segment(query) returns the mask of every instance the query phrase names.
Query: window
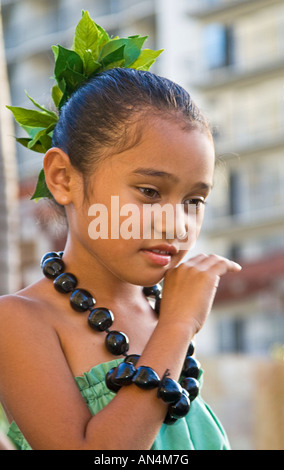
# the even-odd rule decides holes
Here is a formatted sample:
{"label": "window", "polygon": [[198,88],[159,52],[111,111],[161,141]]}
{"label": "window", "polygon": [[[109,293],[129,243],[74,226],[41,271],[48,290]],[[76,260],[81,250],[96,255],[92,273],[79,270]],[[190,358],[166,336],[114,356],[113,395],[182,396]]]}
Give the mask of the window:
{"label": "window", "polygon": [[272,306],[270,311],[257,314],[250,316],[237,316],[229,318],[224,318],[219,320],[218,328],[219,350],[220,353],[241,353],[265,355],[269,354],[272,349],[278,345],[283,345],[284,339],[284,315],[280,312],[274,311]]}
{"label": "window", "polygon": [[241,205],[241,194],[240,181],[240,177],[238,173],[236,172],[232,172],[229,178],[230,182],[229,187],[229,211],[230,215],[234,215],[239,213],[242,212]]}
{"label": "window", "polygon": [[209,68],[212,69],[228,66],[234,64],[234,37],[233,30],[231,26],[217,23],[213,23],[205,27],[204,35],[205,49],[205,54],[207,62]]}
{"label": "window", "polygon": [[225,353],[236,353],[245,352],[245,322],[243,318],[239,318],[231,318],[220,320],[219,329],[219,346],[220,352]]}
{"label": "window", "polygon": [[283,210],[284,200],[284,171],[282,161],[282,153],[276,154],[261,158],[252,159],[238,168],[230,170],[229,181],[229,198],[228,215],[240,217],[247,219],[254,220],[264,219],[273,216]]}

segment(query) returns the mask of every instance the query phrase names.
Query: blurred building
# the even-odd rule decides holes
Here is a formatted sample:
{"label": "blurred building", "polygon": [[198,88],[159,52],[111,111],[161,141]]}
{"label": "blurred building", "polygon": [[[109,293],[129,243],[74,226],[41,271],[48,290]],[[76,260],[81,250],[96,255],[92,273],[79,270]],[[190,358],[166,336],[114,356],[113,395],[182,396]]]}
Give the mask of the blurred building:
{"label": "blurred building", "polygon": [[[148,35],[147,47],[155,49],[165,48],[152,70],[176,81],[186,87],[212,122],[218,159],[214,189],[208,201],[207,216],[202,236],[196,247],[197,251],[213,252],[233,258],[243,265],[242,274],[228,276],[221,281],[212,313],[207,324],[198,336],[198,350],[204,356],[233,353],[283,358],[284,328],[284,144],[284,3],[280,0],[46,0],[1,0],[7,63],[13,105],[29,107],[24,90],[40,103],[51,106],[50,91],[53,81],[53,56],[50,45],[60,43],[70,48],[75,27],[83,8],[112,35],[125,36],[135,34]],[[34,189],[38,173],[42,166],[42,157],[19,146],[17,150],[20,185],[21,243],[21,269],[23,286],[37,279],[40,274],[38,263],[43,251],[50,249],[63,249],[66,229],[50,222],[50,209],[46,203],[34,203],[28,200]],[[236,441],[244,448],[253,445],[248,436],[244,434],[247,443]],[[248,414],[249,401],[242,410]],[[239,415],[239,409],[235,406],[235,417]],[[248,368],[246,378],[252,370]]]}
{"label": "blurred building", "polygon": [[0,16],[0,80],[1,84],[0,93],[0,274],[0,295],[14,292],[19,289],[21,284],[19,246],[19,208],[18,191],[17,162],[15,141],[13,137],[14,125],[12,115],[5,106],[10,103],[10,93],[7,72],[1,15]]}
{"label": "blurred building", "polygon": [[209,201],[206,228],[206,234],[212,251],[239,261],[244,266],[241,275],[227,277],[221,282],[212,319],[212,342],[208,342],[208,333],[204,345],[208,352],[243,352],[255,354],[268,354],[271,349],[284,342],[284,138],[283,130],[284,120],[284,88],[283,84],[284,64],[284,5],[282,1],[244,0],[189,1],[188,13],[197,26],[194,56],[197,62],[189,82],[201,96],[213,126],[218,159],[215,186]]}

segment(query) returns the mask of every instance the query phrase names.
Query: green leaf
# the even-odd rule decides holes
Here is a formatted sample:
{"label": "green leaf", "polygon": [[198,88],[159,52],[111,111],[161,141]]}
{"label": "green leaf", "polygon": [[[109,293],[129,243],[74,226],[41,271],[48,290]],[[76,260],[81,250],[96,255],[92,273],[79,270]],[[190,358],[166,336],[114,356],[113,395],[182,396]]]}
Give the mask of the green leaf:
{"label": "green leaf", "polygon": [[102,59],[101,60],[102,66],[105,68],[109,66],[110,64],[115,63],[119,61],[124,60],[124,51],[125,45],[123,44],[122,46],[117,48],[112,51]]}
{"label": "green leaf", "polygon": [[33,149],[33,146],[39,141],[40,141],[46,152],[51,146],[51,137],[47,135],[52,132],[54,130],[55,124],[53,124],[46,128],[41,130],[36,133],[33,138],[28,144],[28,148]]}
{"label": "green leaf", "polygon": [[28,138],[17,138],[16,141],[27,148],[34,151],[41,153],[45,153],[52,145],[52,133],[56,124],[55,123],[46,128],[38,128],[26,126],[22,126],[25,131],[27,132],[30,137]]}
{"label": "green leaf", "polygon": [[131,64],[137,59],[140,54],[142,46],[147,38],[147,36],[142,37],[138,36],[131,36],[133,37],[126,38],[114,39],[105,44],[102,49],[99,57],[99,61],[105,62],[105,58],[113,52],[124,46],[124,51],[125,67],[127,67]]}
{"label": "green leaf", "polygon": [[148,70],[151,66],[156,60],[159,55],[163,52],[163,49],[156,51],[155,51],[148,49],[143,49],[140,54],[136,61],[131,64],[129,68],[134,68],[138,70]]}
{"label": "green leaf", "polygon": [[[40,136],[39,140],[46,152],[52,147],[52,136],[49,134],[45,133]],[[37,145],[36,143],[35,145]]]}
{"label": "green leaf", "polygon": [[73,70],[68,67],[61,73],[62,80],[63,79],[64,79],[66,86],[66,90],[69,95],[71,95],[80,84],[85,81],[87,77],[84,75]]}
{"label": "green leaf", "polygon": [[21,126],[27,133],[30,137],[32,140],[36,134],[40,131],[44,129],[43,127],[36,127],[24,126],[25,125]]}
{"label": "green leaf", "polygon": [[39,175],[36,188],[34,193],[31,198],[32,201],[33,199],[36,203],[39,199],[43,198],[47,198],[52,199],[53,197],[48,188],[46,184],[45,178],[44,169],[42,169],[39,174]]}
{"label": "green leaf", "polygon": [[37,127],[47,127],[52,124],[57,122],[58,118],[56,114],[52,115],[45,112],[46,111],[40,112],[41,111],[32,110],[20,107],[7,106],[8,109],[13,113],[14,117],[18,124],[22,126]]}
{"label": "green leaf", "polygon": [[84,11],[81,19],[77,25],[74,38],[72,47],[75,52],[84,60],[84,56],[86,51],[90,51],[95,61],[99,54],[99,48],[101,32],[98,29],[95,22],[91,19],[88,12]]}
{"label": "green leaf", "polygon": [[101,64],[95,60],[90,50],[84,52],[84,69],[85,75],[89,76],[88,77],[98,70],[101,66]]}
{"label": "green leaf", "polygon": [[54,71],[54,75],[57,82],[60,82],[64,73],[67,69],[75,72],[81,74],[83,74],[84,65],[82,60],[80,56],[74,51],[66,49],[59,45],[57,46],[53,46],[54,55],[56,59]]}
{"label": "green leaf", "polygon": [[96,26],[99,32],[100,36],[99,43],[100,41],[100,50],[104,44],[110,40],[110,38],[107,32],[102,27],[97,24],[96,25]]}
{"label": "green leaf", "polygon": [[103,70],[111,70],[109,69],[124,67],[125,65],[125,60],[123,59],[119,61],[112,62],[108,65],[103,68]]}
{"label": "green leaf", "polygon": [[63,92],[62,91],[57,84],[52,87],[52,98],[54,103],[57,108],[59,108],[60,103],[63,96]]}
{"label": "green leaf", "polygon": [[64,94],[66,90],[66,84],[65,80],[61,78],[62,79],[57,78],[57,84],[60,91]]}
{"label": "green leaf", "polygon": [[[31,139],[29,138],[16,138],[16,141],[22,145],[27,148],[29,148],[28,146],[31,141]],[[44,147],[43,147],[41,143],[37,143],[33,146],[32,150],[39,153],[46,153],[46,151]]]}
{"label": "green leaf", "polygon": [[57,61],[59,52],[59,47],[55,45],[54,45],[52,46],[51,47],[52,51],[53,51],[55,63]]}
{"label": "green leaf", "polygon": [[135,37],[129,38],[129,40],[126,45],[125,50],[125,67],[127,67],[135,61],[139,56],[141,52],[142,47],[148,36],[143,36],[145,37]]}
{"label": "green leaf", "polygon": [[62,78],[58,83],[59,90],[62,92],[62,96],[60,101],[58,105],[58,109],[60,110],[61,108],[66,102],[69,98],[69,94],[67,90],[67,87],[66,82],[64,78]]}
{"label": "green leaf", "polygon": [[[79,55],[74,51],[66,49],[58,45],[52,47],[56,61],[55,65],[54,74],[59,90],[61,90],[62,94],[61,98],[58,104],[58,107],[61,108],[66,102],[70,96],[81,83],[86,80],[87,77],[84,74],[84,66],[83,61]],[[55,89],[55,94],[56,92],[55,99],[57,102],[59,98],[59,93],[57,89]]]}
{"label": "green leaf", "polygon": [[27,91],[25,91],[25,92],[27,96],[35,106],[51,116],[58,120],[58,117],[56,113],[52,111],[47,109],[47,108],[42,105],[38,104],[35,100],[28,95]]}

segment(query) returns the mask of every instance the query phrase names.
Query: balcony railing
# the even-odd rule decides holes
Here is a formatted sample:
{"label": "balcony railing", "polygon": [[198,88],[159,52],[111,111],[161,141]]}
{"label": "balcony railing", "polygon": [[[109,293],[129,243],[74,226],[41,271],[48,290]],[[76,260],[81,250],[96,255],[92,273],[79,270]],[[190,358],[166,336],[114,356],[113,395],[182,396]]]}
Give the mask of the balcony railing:
{"label": "balcony railing", "polygon": [[276,206],[257,208],[233,215],[218,213],[218,210],[208,210],[204,223],[204,232],[209,236],[213,238],[225,237],[229,237],[238,241],[240,234],[252,235],[251,236],[259,234],[259,232],[268,228],[273,228],[279,230],[279,233],[283,233],[284,225],[284,214],[283,203]]}
{"label": "balcony railing", "polygon": [[208,91],[215,89],[219,89],[225,86],[231,86],[236,83],[245,82],[250,82],[263,76],[263,77],[282,72],[284,68],[284,57],[283,53],[280,49],[278,55],[270,59],[266,57],[263,58],[263,63],[260,62],[252,64],[248,63],[238,64],[212,69],[204,67],[202,71],[201,67],[191,72],[191,85],[201,90]]}
{"label": "balcony railing", "polygon": [[238,132],[239,135],[235,135],[234,138],[227,138],[216,136],[214,140],[215,140],[216,151],[217,155],[221,155],[223,160],[224,159],[236,158],[236,155],[240,156],[258,152],[261,151],[269,151],[280,148],[284,149],[284,136],[282,130],[276,131],[272,131],[266,129],[253,134],[244,131],[242,132]]}
{"label": "balcony railing", "polygon": [[212,19],[220,15],[227,14],[235,14],[239,11],[241,12],[245,9],[246,11],[253,10],[262,6],[269,6],[275,3],[280,3],[282,0],[271,0],[268,3],[267,0],[191,0],[187,8],[187,11],[190,16],[204,20]]}
{"label": "balcony railing", "polygon": [[[50,44],[59,43],[69,47],[73,37],[75,25],[75,20],[71,22],[61,20],[64,16],[64,8],[60,9],[55,8],[50,10],[49,14],[45,16],[44,21],[38,21],[36,17],[32,22],[29,17],[29,21],[21,21],[18,25],[6,23],[5,34],[5,42],[7,62],[10,64],[19,62],[22,57],[31,56],[50,50]],[[147,18],[155,14],[155,7],[154,0],[136,0],[131,3],[127,0],[121,0],[116,9],[111,6],[112,2],[108,1],[108,9],[102,0],[101,0],[102,9],[96,8],[100,15],[96,17],[96,21],[101,24],[110,32],[113,30],[117,33],[132,21],[134,22],[138,19]],[[31,30],[31,24],[33,24],[33,28]],[[12,0],[16,2],[20,0]]]}

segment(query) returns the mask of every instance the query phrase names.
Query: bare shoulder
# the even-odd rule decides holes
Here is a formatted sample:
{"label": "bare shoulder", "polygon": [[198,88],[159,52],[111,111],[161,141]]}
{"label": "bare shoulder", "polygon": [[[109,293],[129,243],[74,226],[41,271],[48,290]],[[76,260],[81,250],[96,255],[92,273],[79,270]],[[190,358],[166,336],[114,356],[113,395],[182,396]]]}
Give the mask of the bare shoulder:
{"label": "bare shoulder", "polygon": [[36,322],[48,321],[48,313],[52,308],[53,303],[52,301],[54,289],[50,289],[49,283],[45,279],[41,279],[33,284],[22,289],[14,294],[0,296],[0,323],[8,321],[15,322],[17,321],[24,322],[30,317]]}
{"label": "bare shoulder", "polygon": [[43,304],[42,304],[40,299],[29,294],[24,291],[19,291],[18,293],[9,295],[4,295],[0,297],[0,327],[4,327],[10,325],[14,325],[21,324],[21,327],[29,321],[27,320],[33,320],[33,322],[41,322],[44,320],[44,316],[38,314],[42,308]]}
{"label": "bare shoulder", "polygon": [[23,323],[27,320],[27,316],[32,316],[33,312],[35,308],[35,303],[30,299],[26,297],[15,294],[10,295],[5,295],[0,297],[0,330],[13,324],[17,324],[18,322]]}
{"label": "bare shoulder", "polygon": [[35,304],[30,296],[21,295],[21,290],[19,293],[11,294],[4,295],[0,296],[0,320],[10,314],[19,312],[22,313],[27,312],[32,310]]}
{"label": "bare shoulder", "polygon": [[[41,337],[42,344],[52,337],[57,338],[56,332],[52,324],[49,313],[51,309],[45,297],[42,293],[41,283],[40,282],[30,287],[11,295],[5,295],[0,297],[0,342],[7,352],[16,345],[19,351],[22,345],[25,348],[29,347],[29,343],[37,337]],[[0,351],[3,349],[0,345]]]}

